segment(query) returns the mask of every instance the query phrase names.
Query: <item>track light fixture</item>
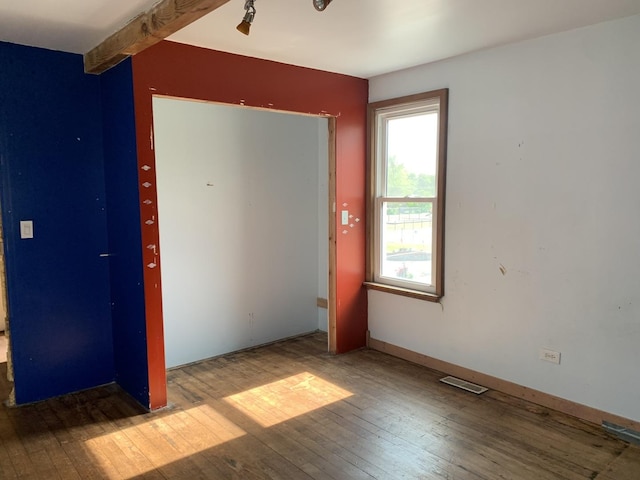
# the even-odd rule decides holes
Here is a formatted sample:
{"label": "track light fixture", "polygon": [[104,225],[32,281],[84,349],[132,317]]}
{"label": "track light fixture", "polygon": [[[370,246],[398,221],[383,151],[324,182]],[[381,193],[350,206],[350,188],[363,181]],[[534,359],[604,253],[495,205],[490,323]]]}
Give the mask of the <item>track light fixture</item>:
{"label": "track light fixture", "polygon": [[251,25],[254,19],[256,11],[254,4],[254,0],[246,0],[244,8],[246,12],[243,19],[240,24],[236,27],[238,31],[245,35],[249,35]]}
{"label": "track light fixture", "polygon": [[[237,30],[245,35],[249,35],[250,31],[250,28],[255,17],[256,11],[254,4],[256,0],[246,0],[244,5],[245,13],[244,17],[240,23],[236,28]],[[324,11],[328,5],[333,1],[331,0],[312,0],[314,7],[317,11]]]}
{"label": "track light fixture", "polygon": [[313,4],[316,10],[318,11],[322,11],[330,4],[332,0],[313,0]]}

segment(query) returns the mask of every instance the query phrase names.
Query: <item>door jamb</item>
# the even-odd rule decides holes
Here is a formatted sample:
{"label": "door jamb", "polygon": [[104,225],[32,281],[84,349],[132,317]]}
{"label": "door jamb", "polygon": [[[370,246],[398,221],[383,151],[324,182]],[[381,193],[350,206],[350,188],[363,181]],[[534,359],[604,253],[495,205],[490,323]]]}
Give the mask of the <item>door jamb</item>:
{"label": "door jamb", "polygon": [[329,193],[329,263],[328,280],[329,284],[328,291],[328,347],[329,353],[335,355],[337,352],[337,286],[336,274],[337,266],[337,257],[336,214],[337,210],[336,203],[336,125],[337,121],[336,117],[329,117],[328,121],[329,135],[328,161],[329,167],[329,175],[328,179]]}

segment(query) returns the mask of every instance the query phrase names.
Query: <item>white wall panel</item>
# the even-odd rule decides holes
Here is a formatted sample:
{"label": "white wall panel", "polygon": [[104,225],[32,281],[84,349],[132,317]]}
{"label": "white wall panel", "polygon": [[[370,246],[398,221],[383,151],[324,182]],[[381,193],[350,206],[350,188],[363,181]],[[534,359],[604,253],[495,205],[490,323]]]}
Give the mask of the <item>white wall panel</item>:
{"label": "white wall panel", "polygon": [[317,299],[319,289],[319,238],[328,234],[319,230],[319,124],[327,120],[310,117],[174,99],[154,98],[154,128],[158,186],[159,219],[166,363],[170,367],[291,336],[316,330],[318,326]]}
{"label": "white wall panel", "polygon": [[[446,87],[450,89],[445,258],[445,296],[440,305],[374,292],[369,293],[369,328],[374,338],[628,418],[640,421],[640,385],[637,381],[640,350],[640,112],[640,16],[480,52],[371,79],[370,101]],[[540,346],[562,352],[561,365],[542,362],[537,358]]]}
{"label": "white wall panel", "polygon": [[[328,276],[329,254],[329,187],[328,183],[329,175],[329,149],[328,120],[324,118],[318,123],[318,141],[319,149],[318,176],[319,181],[318,196],[318,220],[319,224],[318,233],[318,297],[328,299]],[[325,332],[328,332],[328,309],[318,307],[318,329]]]}

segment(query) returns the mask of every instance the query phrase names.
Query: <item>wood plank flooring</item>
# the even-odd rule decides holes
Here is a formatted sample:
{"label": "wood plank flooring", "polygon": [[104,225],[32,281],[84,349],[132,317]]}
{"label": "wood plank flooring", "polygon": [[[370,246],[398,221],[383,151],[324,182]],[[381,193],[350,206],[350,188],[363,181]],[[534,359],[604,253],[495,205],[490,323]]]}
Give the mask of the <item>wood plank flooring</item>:
{"label": "wood plank flooring", "polygon": [[[315,334],[182,367],[168,372],[169,408],[146,414],[114,384],[20,408],[0,407],[0,479],[337,479],[509,479],[544,480],[559,479],[640,480],[640,449],[608,435],[598,426],[492,391],[479,396],[439,383],[440,373],[374,351],[363,350],[335,357],[326,354],[326,334]],[[0,396],[7,399],[10,385],[0,379]],[[6,378],[6,363],[0,366],[0,378]]]}
{"label": "wood plank flooring", "polygon": [[7,360],[8,339],[7,338],[4,331],[0,333],[0,363],[6,362]]}

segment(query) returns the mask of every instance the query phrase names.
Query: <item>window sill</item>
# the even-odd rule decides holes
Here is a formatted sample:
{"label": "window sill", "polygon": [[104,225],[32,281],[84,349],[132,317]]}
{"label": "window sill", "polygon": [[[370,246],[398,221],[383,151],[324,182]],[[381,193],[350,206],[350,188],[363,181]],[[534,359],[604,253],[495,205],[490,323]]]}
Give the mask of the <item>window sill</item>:
{"label": "window sill", "polygon": [[441,296],[430,293],[399,287],[373,282],[364,282],[364,286],[369,290],[375,290],[398,295],[431,302],[435,303],[439,303]]}

